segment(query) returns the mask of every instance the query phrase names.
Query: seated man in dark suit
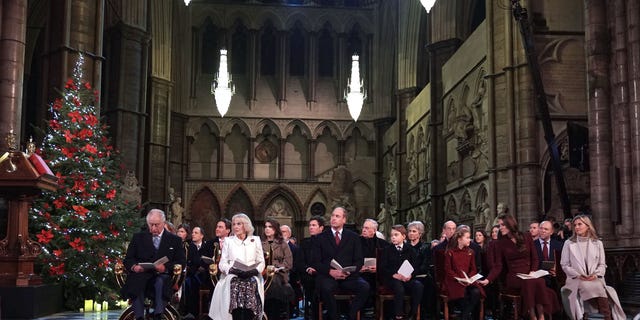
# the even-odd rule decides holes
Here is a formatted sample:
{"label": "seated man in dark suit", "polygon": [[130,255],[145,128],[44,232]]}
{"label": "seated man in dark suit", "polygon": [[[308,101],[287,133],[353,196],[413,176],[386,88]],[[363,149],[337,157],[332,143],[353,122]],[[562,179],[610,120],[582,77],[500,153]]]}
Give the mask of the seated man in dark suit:
{"label": "seated man in dark suit", "polygon": [[305,320],[315,319],[317,316],[317,301],[315,291],[316,271],[311,265],[312,261],[313,240],[315,236],[323,232],[325,220],[322,216],[317,215],[310,218],[308,225],[308,229],[310,236],[301,240],[298,252],[294,259],[294,268],[299,275],[303,288],[305,301],[304,316]]}
{"label": "seated man in dark suit", "polygon": [[560,257],[556,257],[556,253],[561,253],[563,244],[559,241],[551,237],[554,232],[554,227],[550,221],[544,221],[539,224],[539,238],[533,242],[538,254],[539,262],[538,269],[544,269],[550,272],[551,275],[545,276],[545,282],[547,286],[555,290],[557,289],[555,264],[555,259]]}
{"label": "seated man in dark suit", "polygon": [[[129,273],[122,289],[122,295],[126,298],[133,299],[133,308],[136,319],[144,319],[144,299],[149,287],[155,298],[153,309],[154,310],[153,319],[161,319],[167,302],[172,297],[171,276],[175,264],[185,265],[186,261],[185,253],[182,246],[182,239],[178,236],[165,231],[164,227],[166,219],[164,212],[158,209],[153,209],[148,212],[146,219],[148,230],[134,234],[127,250],[126,256],[123,262],[125,268]],[[152,263],[165,256],[168,260],[165,264],[157,264],[152,268],[146,269],[139,263]]]}
{"label": "seated man in dark suit", "polygon": [[[337,305],[333,295],[337,288],[341,288],[356,296],[350,303],[349,319],[355,319],[358,311],[362,308],[368,296],[370,288],[368,283],[360,277],[359,272],[363,265],[363,256],[360,238],[356,233],[344,228],[347,218],[346,208],[336,207],[332,212],[330,222],[331,226],[313,240],[312,267],[317,271],[316,286],[319,296],[326,306],[330,320],[337,320]],[[332,259],[336,261],[343,267],[355,266],[355,271],[347,272],[330,267]]]}
{"label": "seated man in dark suit", "polygon": [[209,269],[209,263],[201,258],[204,256],[212,258],[214,254],[213,242],[203,240],[205,236],[203,229],[197,226],[193,228],[191,236],[192,241],[189,246],[187,261],[187,276],[185,280],[185,287],[187,310],[188,314],[195,318],[199,313],[199,292],[200,288],[213,289],[213,285],[210,278]]}
{"label": "seated man in dark suit", "polygon": [[[373,258],[377,259],[380,251],[388,246],[388,242],[377,237],[376,233],[378,230],[378,223],[372,219],[366,219],[364,220],[361,232],[361,239],[364,258]],[[374,313],[375,296],[377,288],[377,282],[378,278],[377,269],[377,261],[376,259],[376,264],[370,267],[365,266],[360,270],[362,278],[369,283],[371,289],[368,300],[365,304],[365,313]]]}

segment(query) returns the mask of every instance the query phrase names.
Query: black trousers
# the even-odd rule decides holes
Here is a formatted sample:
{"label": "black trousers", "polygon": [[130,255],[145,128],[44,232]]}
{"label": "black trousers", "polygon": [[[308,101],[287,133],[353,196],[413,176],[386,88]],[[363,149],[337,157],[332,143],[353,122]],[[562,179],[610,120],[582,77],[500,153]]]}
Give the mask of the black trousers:
{"label": "black trousers", "polygon": [[370,287],[368,283],[360,277],[353,277],[353,276],[343,280],[336,280],[332,277],[323,275],[318,275],[316,281],[316,287],[320,298],[326,306],[330,320],[338,320],[337,313],[337,304],[333,294],[339,289],[343,290],[355,295],[355,298],[351,301],[349,313],[349,319],[355,319],[357,313],[364,305],[369,295]]}

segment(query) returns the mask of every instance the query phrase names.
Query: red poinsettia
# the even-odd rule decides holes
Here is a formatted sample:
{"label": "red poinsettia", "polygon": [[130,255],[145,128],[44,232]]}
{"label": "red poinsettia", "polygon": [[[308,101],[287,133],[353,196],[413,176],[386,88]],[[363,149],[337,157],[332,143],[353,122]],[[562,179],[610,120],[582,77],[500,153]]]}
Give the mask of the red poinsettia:
{"label": "red poinsettia", "polygon": [[49,274],[53,276],[57,275],[61,275],[65,273],[64,268],[64,262],[63,262],[56,266],[51,266],[49,270]]}
{"label": "red poinsettia", "polygon": [[106,238],[104,234],[101,232],[100,232],[96,235],[91,236],[92,239],[95,240],[104,240]]}
{"label": "red poinsettia", "polygon": [[97,152],[97,148],[94,146],[90,144],[86,144],[86,147],[85,145],[84,150],[90,153],[95,154]]}
{"label": "red poinsettia", "polygon": [[62,99],[58,98],[54,100],[53,108],[58,111],[62,109]]}
{"label": "red poinsettia", "polygon": [[106,198],[110,199],[114,199],[116,195],[116,191],[115,189],[111,189],[108,193],[107,191]]}
{"label": "red poinsettia", "polygon": [[69,242],[69,245],[76,250],[80,252],[83,252],[85,248],[85,243],[78,237],[76,237],[73,241]]}
{"label": "red poinsettia", "polygon": [[39,243],[46,244],[50,242],[53,238],[54,237],[53,233],[49,230],[43,230],[45,229],[41,230],[41,233],[36,235],[37,238]]}
{"label": "red poinsettia", "polygon": [[85,128],[83,128],[78,132],[77,137],[78,137],[82,139],[86,139],[93,136],[93,131],[89,129]]}
{"label": "red poinsettia", "polygon": [[98,125],[98,119],[95,115],[91,114],[87,115],[84,116],[84,117],[86,124],[93,127],[94,126]]}
{"label": "red poinsettia", "polygon": [[64,130],[64,134],[65,140],[67,143],[72,143],[74,138],[75,138],[75,134],[74,136],[69,130]]}
{"label": "red poinsettia", "polygon": [[53,250],[53,254],[57,257],[62,257],[63,253],[63,250],[57,249],[55,250]]}
{"label": "red poinsettia", "polygon": [[81,122],[83,117],[82,116],[79,111],[72,111],[67,114],[71,119],[71,122],[76,123],[77,123]]}
{"label": "red poinsettia", "polygon": [[49,120],[49,126],[54,130],[58,131],[61,127],[60,123],[57,120],[53,119],[51,120]]}
{"label": "red poinsettia", "polygon": [[58,209],[63,208],[66,204],[66,198],[61,196],[55,200],[54,201],[54,206]]}
{"label": "red poinsettia", "polygon": [[72,207],[78,215],[85,217],[89,210],[84,207],[85,206],[79,205],[73,205]]}

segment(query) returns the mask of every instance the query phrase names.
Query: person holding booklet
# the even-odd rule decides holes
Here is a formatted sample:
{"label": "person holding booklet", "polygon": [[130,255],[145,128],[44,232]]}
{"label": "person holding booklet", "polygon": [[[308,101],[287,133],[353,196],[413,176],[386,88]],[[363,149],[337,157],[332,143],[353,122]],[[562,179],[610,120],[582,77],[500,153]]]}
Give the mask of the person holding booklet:
{"label": "person holding booklet", "polygon": [[257,320],[262,318],[264,310],[264,287],[261,273],[265,268],[264,254],[260,237],[253,235],[254,228],[248,216],[242,212],[232,216],[232,225],[233,235],[225,239],[219,264],[219,270],[222,274],[221,278],[215,287],[210,306],[209,317],[214,320]]}
{"label": "person holding booklet", "polygon": [[444,264],[445,276],[443,284],[443,290],[451,301],[459,300],[461,306],[462,320],[471,320],[473,313],[480,301],[480,297],[484,295],[484,291],[477,281],[482,278],[481,274],[477,272],[475,261],[474,251],[469,248],[471,241],[470,230],[465,228],[458,228],[450,239],[446,250],[444,254]]}
{"label": "person holding booklet", "polygon": [[496,256],[493,260],[493,265],[485,280],[477,281],[483,285],[496,281],[504,271],[503,285],[507,290],[519,292],[522,300],[522,311],[528,314],[528,318],[532,320],[544,320],[546,315],[550,315],[560,310],[559,303],[553,290],[547,287],[542,278],[523,279],[517,274],[530,274],[538,270],[538,256],[533,244],[532,236],[519,231],[515,218],[510,215],[502,215],[498,217],[499,235],[494,248]]}
{"label": "person holding booklet", "polygon": [[[360,277],[359,272],[363,265],[364,260],[361,243],[358,234],[344,228],[347,218],[347,210],[342,207],[336,207],[331,214],[330,222],[331,228],[326,228],[324,232],[316,236],[312,241],[312,252],[311,266],[316,272],[316,287],[319,297],[326,306],[330,320],[338,320],[337,305],[334,294],[338,288],[346,290],[355,296],[350,305],[349,320],[355,319],[358,312],[364,305],[369,293],[370,288],[368,283]],[[344,267],[355,267],[354,272],[345,272],[330,266],[333,260]]]}
{"label": "person holding booklet", "polygon": [[293,289],[289,282],[289,273],[293,266],[293,262],[292,253],[288,244],[284,239],[281,231],[279,222],[272,218],[266,218],[264,225],[264,236],[262,242],[262,246],[267,266],[266,269],[268,273],[272,274],[272,281],[265,294],[265,312],[268,318],[272,320],[289,318],[288,307],[294,296]]}
{"label": "person holding booklet", "polygon": [[605,320],[615,319],[619,320],[627,318],[621,306],[618,296],[614,288],[607,286],[604,278],[607,266],[606,265],[605,253],[602,241],[598,237],[590,217],[583,215],[579,215],[573,218],[574,233],[564,244],[561,256],[561,266],[567,277],[565,286],[561,290],[565,309],[572,320],[583,319],[585,302],[596,308]]}
{"label": "person holding booklet", "polygon": [[379,264],[380,268],[381,279],[384,285],[390,288],[394,292],[393,307],[395,319],[401,319],[405,318],[403,303],[405,294],[411,295],[411,308],[407,316],[414,317],[422,298],[424,285],[413,276],[419,271],[418,267],[420,263],[417,259],[417,253],[405,240],[407,235],[407,231],[403,225],[394,225],[390,231],[390,235],[391,245],[385,247],[382,251]]}
{"label": "person holding booklet", "polygon": [[133,300],[133,308],[136,319],[143,319],[145,310],[144,299],[150,292],[146,289],[152,287],[152,294],[148,297],[155,296],[153,307],[153,319],[161,319],[167,302],[171,298],[173,291],[171,287],[171,275],[175,265],[185,266],[186,262],[185,252],[182,246],[182,239],[176,235],[166,232],[164,228],[166,217],[163,211],[158,209],[153,209],[148,212],[146,219],[148,230],[134,234],[132,239],[128,246],[126,255],[123,261],[124,267],[129,273],[121,292],[124,298]]}
{"label": "person holding booklet", "polygon": [[190,244],[187,257],[187,274],[184,285],[185,289],[186,297],[187,316],[196,317],[199,313],[199,290],[203,288],[211,290],[213,287],[209,272],[209,265],[214,262],[210,259],[214,254],[214,249],[212,243],[204,240],[205,235],[203,228],[196,226],[192,228],[191,237],[192,241]]}

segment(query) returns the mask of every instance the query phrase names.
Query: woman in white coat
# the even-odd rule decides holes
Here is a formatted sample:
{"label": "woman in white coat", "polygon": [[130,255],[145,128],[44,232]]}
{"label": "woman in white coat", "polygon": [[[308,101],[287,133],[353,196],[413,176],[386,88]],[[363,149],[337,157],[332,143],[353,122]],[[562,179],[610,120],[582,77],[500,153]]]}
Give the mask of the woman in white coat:
{"label": "woman in white coat", "polygon": [[256,320],[262,318],[264,310],[264,289],[262,273],[265,267],[265,263],[261,239],[257,236],[253,236],[254,228],[248,216],[242,212],[232,217],[232,228],[234,235],[226,238],[223,247],[219,264],[219,269],[221,273],[221,278],[215,288],[210,305],[209,316],[214,320]]}
{"label": "woman in white coat", "polygon": [[584,319],[584,303],[587,302],[608,320],[627,319],[621,307],[616,291],[611,287],[606,285],[604,278],[606,269],[605,254],[603,244],[598,238],[596,231],[590,218],[581,214],[573,219],[574,235],[566,241],[563,247],[561,259],[561,266],[567,277],[566,284],[561,290],[565,309],[570,318],[574,320]]}

